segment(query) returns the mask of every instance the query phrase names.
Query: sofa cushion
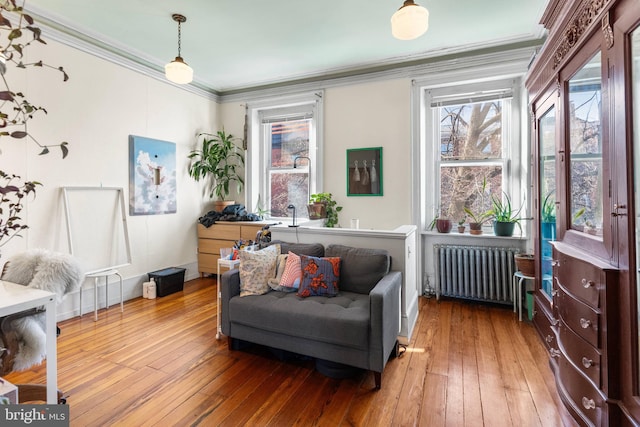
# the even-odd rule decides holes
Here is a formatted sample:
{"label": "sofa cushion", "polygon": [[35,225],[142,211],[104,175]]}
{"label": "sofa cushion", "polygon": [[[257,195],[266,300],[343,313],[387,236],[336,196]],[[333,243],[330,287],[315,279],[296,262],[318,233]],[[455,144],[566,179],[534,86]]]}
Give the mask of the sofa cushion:
{"label": "sofa cushion", "polygon": [[285,271],[287,262],[289,255],[287,254],[282,254],[277,256],[275,277],[269,279],[268,284],[271,289],[278,291],[291,292],[297,290],[292,287],[284,287],[280,285],[283,276]]}
{"label": "sofa cushion", "polygon": [[328,245],[325,251],[325,256],[330,257],[341,257],[340,288],[341,290],[368,294],[375,286],[390,270],[390,258],[388,251],[380,249],[372,249],[356,248],[340,245]]}
{"label": "sofa cushion", "polygon": [[298,292],[298,295],[302,297],[326,295],[327,296],[335,296],[338,291],[338,285],[340,277],[340,258],[334,257],[329,258],[300,255],[301,262],[302,278]]}
{"label": "sofa cushion", "polygon": [[323,245],[319,243],[313,243],[309,244],[305,243],[291,243],[279,241],[274,241],[270,244],[279,244],[281,247],[281,253],[285,253],[292,252],[298,255],[306,255],[310,256],[321,257],[325,256],[325,250]]}
{"label": "sofa cushion", "polygon": [[289,252],[287,260],[283,274],[279,283],[280,287],[296,290],[299,288],[302,275],[300,260],[300,256],[292,252]]}
{"label": "sofa cushion", "polygon": [[244,298],[234,297],[229,302],[229,315],[231,323],[236,323],[272,332],[364,350],[368,348],[370,314],[369,295],[340,291],[335,297],[314,296],[302,298],[293,293],[285,293],[272,291],[260,296],[248,296]]}
{"label": "sofa cushion", "polygon": [[278,255],[280,254],[280,245],[273,245],[261,250],[253,252],[251,251],[240,251],[239,254],[240,263],[239,267],[240,283],[240,296],[257,295],[263,294],[270,290],[268,283],[269,279],[275,276],[276,263]]}

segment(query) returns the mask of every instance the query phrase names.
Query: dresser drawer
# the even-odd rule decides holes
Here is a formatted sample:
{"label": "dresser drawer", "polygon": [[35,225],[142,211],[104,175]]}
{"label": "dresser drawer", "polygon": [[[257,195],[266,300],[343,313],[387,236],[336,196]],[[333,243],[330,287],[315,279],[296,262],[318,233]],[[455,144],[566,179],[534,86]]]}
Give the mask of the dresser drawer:
{"label": "dresser drawer", "polygon": [[558,374],[562,387],[566,392],[566,398],[572,401],[574,408],[587,420],[594,425],[598,426],[603,424],[602,420],[606,419],[605,415],[607,411],[606,403],[603,397],[598,390],[594,388],[592,384],[577,371],[574,368],[567,359],[561,356],[558,365]]}
{"label": "dresser drawer", "polygon": [[577,334],[593,346],[599,349],[601,345],[599,337],[600,323],[600,313],[589,306],[567,294],[561,287],[556,286],[557,293],[556,297],[558,314],[565,323]]}
{"label": "dresser drawer", "polygon": [[558,259],[559,263],[555,269],[558,280],[569,292],[582,301],[595,308],[600,308],[600,290],[602,286],[602,277],[601,270],[589,263],[576,259],[564,254],[560,254]]}
{"label": "dresser drawer", "polygon": [[568,358],[587,376],[595,383],[598,388],[602,388],[601,373],[601,353],[591,345],[585,341],[576,334],[561,321],[559,327],[559,339],[561,348],[564,350]]}
{"label": "dresser drawer", "polygon": [[255,241],[256,240],[256,236],[258,232],[262,227],[262,225],[242,225],[240,231],[240,238],[244,240],[251,240]]}
{"label": "dresser drawer", "polygon": [[219,259],[219,255],[199,253],[198,256],[198,269],[200,273],[209,273],[213,274],[217,273],[217,260]]}
{"label": "dresser drawer", "polygon": [[551,348],[558,349],[556,334],[551,324],[552,320],[548,318],[549,313],[541,307],[537,306],[534,312],[533,323],[538,330],[540,336],[547,350],[550,350]]}
{"label": "dresser drawer", "polygon": [[198,252],[201,253],[214,254],[220,256],[220,248],[232,248],[235,242],[230,241],[220,240],[202,239],[198,239]]}
{"label": "dresser drawer", "polygon": [[198,224],[198,237],[203,238],[225,240],[230,240],[235,241],[239,239],[241,226],[238,224],[216,224],[212,225],[208,228],[203,226],[202,224]]}

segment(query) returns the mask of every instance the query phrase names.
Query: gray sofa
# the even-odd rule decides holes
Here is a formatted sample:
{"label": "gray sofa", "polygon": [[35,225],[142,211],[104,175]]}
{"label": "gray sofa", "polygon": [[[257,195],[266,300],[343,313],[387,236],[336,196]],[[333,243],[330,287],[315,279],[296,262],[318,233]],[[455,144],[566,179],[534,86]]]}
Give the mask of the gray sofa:
{"label": "gray sofa", "polygon": [[386,250],[355,248],[339,245],[328,245],[326,249],[320,244],[291,244],[280,242],[283,255],[289,251],[302,255],[341,257],[339,291],[335,297],[315,296],[303,298],[293,293],[270,291],[265,294],[240,297],[240,277],[237,269],[223,273],[221,280],[221,317],[222,331],[229,339],[229,349],[233,348],[233,339],[247,341],[319,359],[373,371],[377,390],[381,385],[381,374],[390,356],[397,353],[397,338],[400,328],[401,272],[390,271],[391,259]]}

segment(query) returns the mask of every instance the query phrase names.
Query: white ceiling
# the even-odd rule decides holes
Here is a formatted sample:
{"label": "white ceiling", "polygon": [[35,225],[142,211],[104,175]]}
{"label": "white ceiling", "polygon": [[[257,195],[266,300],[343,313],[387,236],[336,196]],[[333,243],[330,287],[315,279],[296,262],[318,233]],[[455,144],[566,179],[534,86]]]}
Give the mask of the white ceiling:
{"label": "white ceiling", "polygon": [[417,0],[418,4],[426,7],[430,12],[429,29],[426,34],[413,41],[400,41],[393,38],[390,29],[390,16],[402,5],[402,0],[183,0],[27,0],[25,7],[38,20],[64,32],[79,33],[90,42],[109,46],[115,51],[158,70],[177,55],[177,24],[170,18],[173,13],[184,14],[188,19],[182,26],[182,57],[194,70],[194,84],[215,93],[224,93],[300,80],[315,80],[343,74],[354,74],[448,54],[456,54],[484,48],[540,40],[544,33],[538,23],[549,0]]}

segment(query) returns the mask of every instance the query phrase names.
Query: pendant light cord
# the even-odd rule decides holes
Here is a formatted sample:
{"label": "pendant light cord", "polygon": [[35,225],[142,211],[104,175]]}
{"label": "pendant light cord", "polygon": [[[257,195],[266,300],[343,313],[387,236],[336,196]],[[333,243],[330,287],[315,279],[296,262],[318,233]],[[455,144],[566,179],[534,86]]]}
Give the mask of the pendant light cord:
{"label": "pendant light cord", "polygon": [[181,57],[181,21],[178,21],[178,57]]}

